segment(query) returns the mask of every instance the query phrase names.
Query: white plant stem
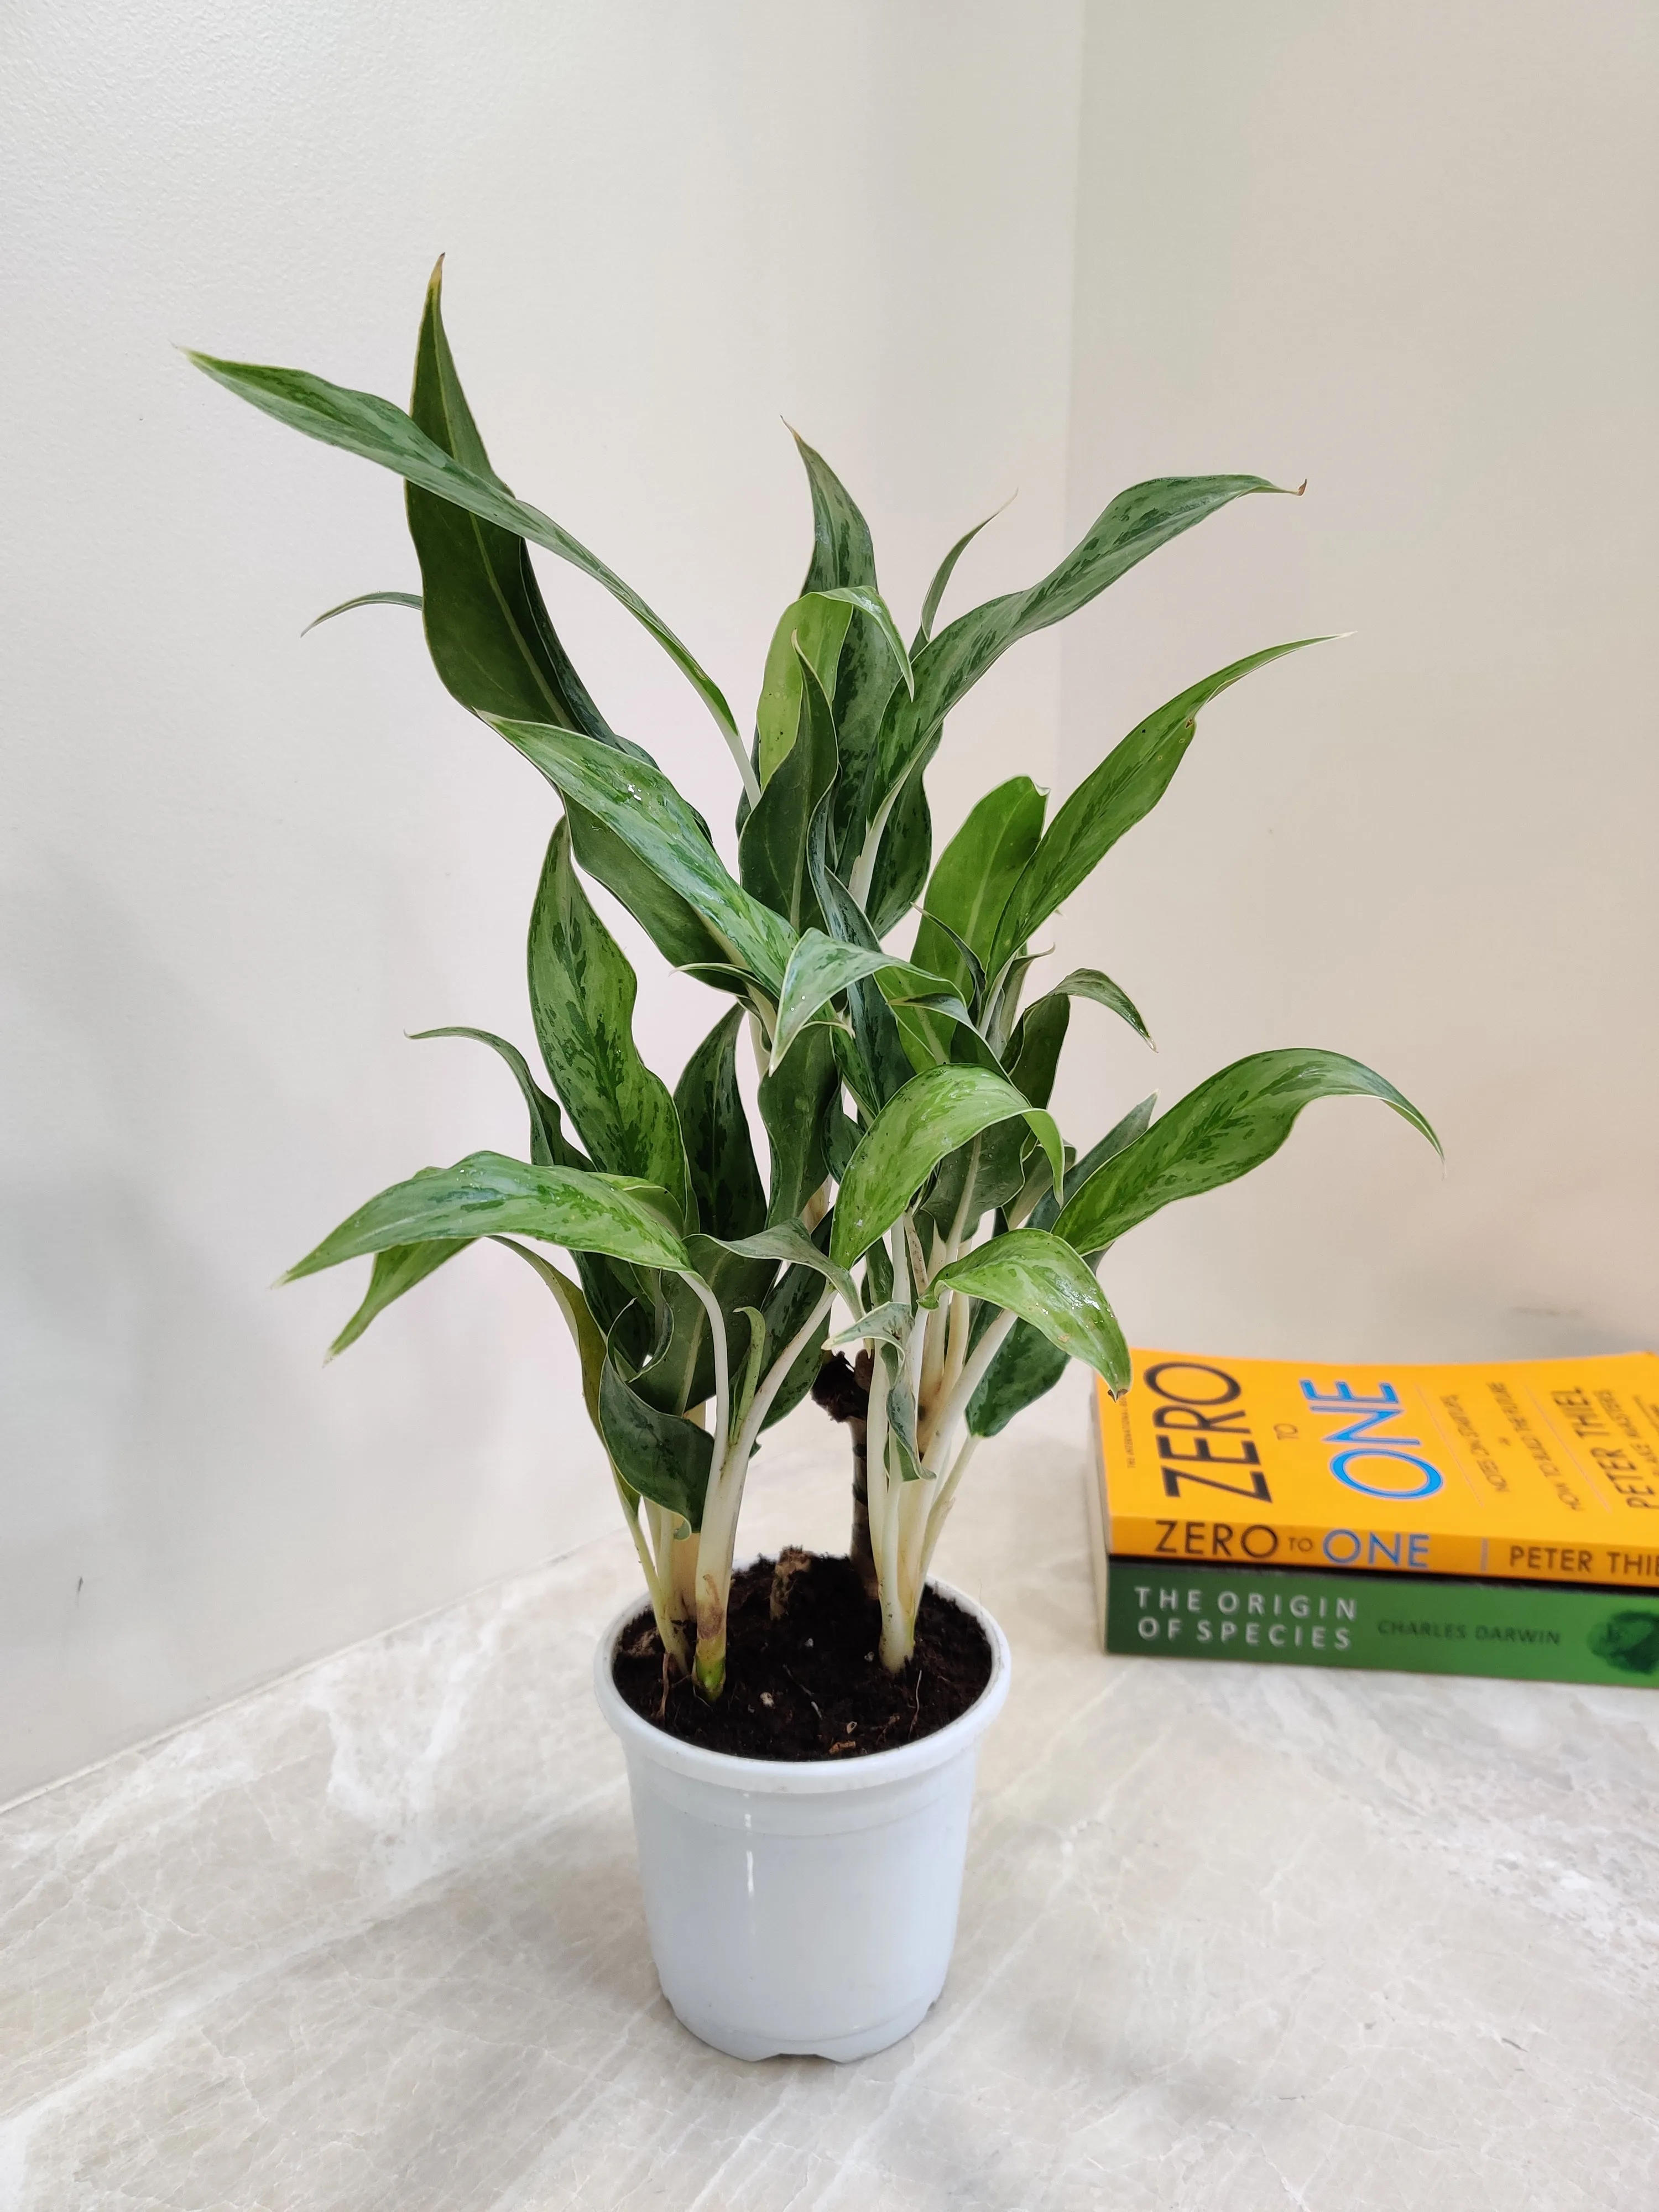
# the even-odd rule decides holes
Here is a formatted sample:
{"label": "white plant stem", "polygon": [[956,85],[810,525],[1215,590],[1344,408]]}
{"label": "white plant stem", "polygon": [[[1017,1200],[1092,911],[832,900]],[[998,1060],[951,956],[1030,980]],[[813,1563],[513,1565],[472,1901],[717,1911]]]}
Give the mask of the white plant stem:
{"label": "white plant stem", "polygon": [[924,1587],[936,1547],[963,1474],[981,1439],[971,1433],[964,1437],[948,1474],[939,1481],[927,1518],[920,1564],[920,1583]]}
{"label": "white plant stem", "polygon": [[656,1556],[641,1519],[642,1513],[654,1536],[656,1508],[647,1500],[636,1497],[630,1505],[629,1493],[613,1465],[612,1474],[648,1591],[653,1619],[661,1641],[683,1673],[688,1670],[688,1657],[684,1639],[675,1615],[672,1573],[665,1574],[661,1559]]}
{"label": "white plant stem", "polygon": [[715,1416],[711,1467],[717,1475],[724,1464],[730,1414],[729,1352],[724,1315],[713,1289],[694,1270],[681,1270],[681,1278],[697,1297],[709,1319],[715,1371],[714,1395]]}
{"label": "white plant stem", "polygon": [[1018,1317],[1012,1311],[1005,1310],[990,1324],[980,1343],[964,1364],[961,1374],[941,1404],[922,1462],[929,1473],[937,1475],[956,1425],[992,1360],[1013,1327]]}
{"label": "white plant stem", "polygon": [[885,1354],[881,1344],[871,1344],[872,1367],[868,1395],[866,1449],[866,1512],[870,1525],[872,1551],[879,1579],[890,1490],[887,1466],[888,1419]]}
{"label": "white plant stem", "polygon": [[759,801],[762,788],[755,767],[736,730],[711,706],[711,712],[736,764],[750,807]]}
{"label": "white plant stem", "polygon": [[903,1608],[900,1583],[900,1534],[905,1483],[889,1466],[890,1435],[887,1413],[889,1346],[878,1343],[874,1346],[867,1438],[867,1484],[873,1485],[878,1468],[882,1498],[879,1528],[872,1528],[872,1547],[877,1565],[882,1625],[880,1642],[880,1659],[890,1671],[897,1672],[908,1660],[913,1645],[913,1632]]}
{"label": "white plant stem", "polygon": [[717,1697],[724,1683],[727,1609],[736,1531],[748,1465],[767,1414],[789,1372],[816,1334],[821,1333],[836,1292],[827,1284],[819,1303],[762,1379],[735,1437],[727,1442],[728,1410],[725,1372],[720,1352],[724,1342],[723,1321],[716,1338],[718,1409],[714,1452],[698,1544],[696,1582],[697,1645],[694,1672],[706,1694]]}

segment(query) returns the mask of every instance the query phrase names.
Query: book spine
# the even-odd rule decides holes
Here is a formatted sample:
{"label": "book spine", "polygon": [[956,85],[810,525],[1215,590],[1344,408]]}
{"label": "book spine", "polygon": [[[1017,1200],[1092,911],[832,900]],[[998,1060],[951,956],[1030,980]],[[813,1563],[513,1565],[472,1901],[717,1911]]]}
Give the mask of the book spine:
{"label": "book spine", "polygon": [[1659,1686],[1659,1603],[1626,1592],[1532,1583],[1182,1565],[1112,1557],[1106,1565],[1105,1650],[1115,1654],[1394,1670],[1600,1684]]}
{"label": "book spine", "polygon": [[1109,1513],[1109,1549],[1113,1555],[1138,1556],[1157,1563],[1181,1561],[1352,1570],[1378,1574],[1492,1577],[1555,1583],[1577,1580],[1590,1586],[1627,1583],[1635,1590],[1659,1584],[1659,1548],[1515,1540],[1409,1528],[1352,1528],[1319,1523],[1283,1523],[1249,1519],[1246,1510],[1227,1520],[1184,1515],[1161,1516]]}

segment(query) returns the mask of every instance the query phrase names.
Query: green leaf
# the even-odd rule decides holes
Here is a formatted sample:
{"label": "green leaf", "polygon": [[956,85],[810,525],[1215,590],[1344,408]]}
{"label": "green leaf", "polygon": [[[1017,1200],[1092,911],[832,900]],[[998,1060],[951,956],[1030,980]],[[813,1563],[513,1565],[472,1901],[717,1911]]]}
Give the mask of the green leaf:
{"label": "green leaf", "polygon": [[[1158,1102],[1154,1092],[1129,1110],[1098,1142],[1067,1169],[1062,1194],[1049,1188],[1033,1211],[1030,1225],[1046,1229],[1053,1227],[1062,1203],[1074,1195],[1100,1167],[1140,1136],[1150,1125]],[[1100,1252],[1085,1250],[1085,1255],[1091,1266],[1099,1259]]]}
{"label": "green leaf", "polygon": [[1019,1024],[1008,1060],[1008,1074],[1018,1089],[1035,1104],[1047,1105],[1051,1096],[1060,1056],[1071,1017],[1068,998],[1055,993],[1035,1005]]}
{"label": "green leaf", "polygon": [[832,1350],[880,1340],[890,1343],[902,1353],[909,1350],[915,1316],[911,1305],[896,1301],[888,1301],[866,1312],[862,1316],[827,1340],[826,1348]]}
{"label": "green leaf", "polygon": [[720,988],[743,988],[740,977],[734,985],[714,972],[726,966],[726,948],[690,903],[678,894],[611,829],[586,809],[566,799],[566,810],[575,857],[582,870],[609,890],[646,931],[669,965],[700,974]]}
{"label": "green leaf", "polygon": [[[649,756],[611,731],[574,669],[550,621],[523,538],[410,484],[405,491],[409,520],[423,574],[426,635],[435,669],[453,697],[475,714],[516,716],[576,730],[604,744],[644,759]],[[722,949],[699,916],[592,815],[568,803],[574,849],[581,866],[617,896],[673,965],[719,959]],[[463,465],[498,485],[461,386],[441,320],[441,264],[428,289],[417,356],[411,412],[417,427]]]}
{"label": "green leaf", "polygon": [[526,1262],[554,1295],[568,1325],[579,1357],[585,1407],[593,1428],[603,1437],[599,1405],[599,1384],[606,1352],[606,1339],[595,1320],[581,1290],[549,1261],[509,1237],[498,1237],[495,1240]]}
{"label": "green leaf", "polygon": [[532,914],[528,945],[529,991],[535,1026],[548,1073],[597,1168],[609,1174],[636,1176],[672,1191],[684,1216],[689,1195],[684,1147],[673,1101],[664,1082],[645,1066],[635,1047],[631,1027],[636,987],[631,967],[583,892],[570,857],[568,826],[562,821],[552,833]]}
{"label": "green leaf", "polygon": [[729,707],[718,687],[678,638],[630,586],[549,516],[509,494],[500,483],[453,459],[404,411],[378,396],[342,387],[301,371],[231,362],[191,351],[187,356],[213,380],[289,428],[388,468],[420,489],[556,555],[604,586],[656,639],[702,697],[741,768],[747,765]]}
{"label": "green leaf", "polygon": [[1115,1395],[1128,1389],[1131,1378],[1129,1355],[1121,1331],[1091,1271],[1078,1252],[1052,1232],[1026,1227],[993,1238],[940,1270],[921,1297],[923,1306],[933,1305],[946,1287],[1010,1310],[1036,1328],[1066,1357],[1083,1358],[1104,1377]]}
{"label": "green leaf", "polygon": [[674,1099],[699,1220],[703,1230],[714,1237],[744,1237],[757,1231],[765,1223],[767,1206],[737,1079],[737,1037],[744,1016],[735,1008],[723,1017],[694,1052],[676,1086]]}
{"label": "green leaf", "polygon": [[1438,1139],[1422,1114],[1383,1078],[1351,1058],[1310,1048],[1267,1051],[1241,1060],[1207,1079],[1089,1177],[1068,1200],[1054,1224],[1054,1232],[1080,1251],[1100,1251],[1164,1206],[1226,1184],[1261,1164],[1284,1144],[1301,1109],[1318,1098],[1350,1095],[1375,1097],[1386,1103],[1440,1150]]}
{"label": "green leaf", "polygon": [[[807,1322],[822,1299],[822,1279],[815,1268],[797,1266],[786,1271],[765,1304],[769,1357],[776,1358]],[[822,1341],[813,1338],[808,1341],[787,1374],[763,1422],[762,1433],[775,1425],[806,1397],[816,1378],[823,1358]]]}
{"label": "green leaf", "polygon": [[[852,621],[842,648],[834,696],[842,769],[831,797],[832,817],[828,858],[843,877],[850,872],[863,838],[878,738],[886,703],[898,688],[892,655],[872,617],[858,613]],[[814,513],[814,548],[802,592],[823,593],[847,586],[878,587],[868,524],[824,459],[796,434],[796,443],[809,479]]]}
{"label": "green leaf", "polygon": [[[1065,1370],[1068,1359],[1039,1331],[1022,1319],[1005,1340],[969,1402],[966,1418],[970,1433],[985,1437],[998,1433],[1022,1410],[1055,1386]],[[1157,1101],[1154,1094],[1135,1106],[1066,1173],[1064,1194],[1071,1197],[1100,1166],[1141,1134],[1149,1125]],[[1051,1188],[1034,1208],[1030,1225],[1040,1229],[1052,1228],[1063,1200]],[[1084,1258],[1092,1269],[1099,1253],[1085,1253]]]}
{"label": "green leaf", "polygon": [[1245,674],[1320,640],[1298,640],[1255,653],[1210,675],[1155,711],[1125,738],[1058,810],[1046,834],[1010,893],[987,964],[993,973],[1029,939],[1032,932],[1079,887],[1112,846],[1158,805],[1191,743],[1199,711]]}
{"label": "green leaf", "polygon": [[1056,1182],[1063,1176],[1063,1153],[1059,1132],[1050,1115],[1030,1104],[1006,1079],[979,1067],[946,1065],[915,1076],[886,1104],[866,1133],[849,1164],[837,1198],[831,1252],[838,1264],[848,1268],[896,1220],[939,1160],[988,1127],[1019,1115],[1024,1118],[1048,1155]]}
{"label": "green leaf", "polygon": [[[873,978],[866,977],[854,980],[845,987],[853,1034],[836,1028],[830,1037],[836,1061],[861,1112],[871,1118],[915,1073],[891,1007]],[[826,818],[822,810],[814,818],[809,842],[809,863],[828,933],[840,941],[874,953],[882,950],[868,919],[826,858]]]}
{"label": "green leaf", "polygon": [[[918,1450],[915,1404],[905,1364],[896,1358],[892,1362],[893,1379],[887,1389],[888,1448],[897,1460],[902,1480],[913,1482],[925,1478]],[[878,1388],[889,1366],[883,1346],[878,1340],[875,1352],[875,1367],[872,1388]]]}
{"label": "green leaf", "polygon": [[852,613],[851,603],[814,591],[792,602],[781,617],[769,649],[757,714],[757,768],[763,790],[796,742],[802,709],[801,660],[805,660],[815,672],[826,695],[834,697],[839,659]]}
{"label": "green leaf", "polygon": [[[483,1042],[500,1055],[514,1075],[528,1110],[530,1121],[530,1158],[532,1164],[591,1170],[593,1164],[563,1134],[559,1103],[539,1088],[523,1054],[511,1043],[491,1032],[455,1025],[416,1034],[419,1038],[460,1036]],[[579,1253],[575,1261],[584,1296],[602,1333],[641,1295],[633,1271],[595,1253]]]}
{"label": "green leaf", "polygon": [[888,979],[882,994],[893,1005],[912,999],[950,993],[950,986],[939,976],[925,972],[901,957],[872,947],[837,940],[812,927],[806,929],[792,953],[779,999],[771,1057],[772,1068],[778,1066],[801,1030],[828,1002],[854,983],[880,973]]}
{"label": "green leaf", "polygon": [[998,786],[977,804],[941,855],[933,872],[913,956],[920,964],[951,976],[964,987],[970,981],[969,969],[935,917],[963,941],[983,969],[988,970],[1000,919],[1010,892],[1042,841],[1044,797],[1030,778],[1021,775]]}
{"label": "green leaf", "polygon": [[777,766],[744,822],[738,838],[739,871],[744,890],[798,930],[822,918],[809,866],[809,836],[812,822],[835,781],[839,762],[833,710],[816,672],[799,653],[796,655],[802,684],[799,731],[794,744]]}
{"label": "green leaf", "polygon": [[748,1322],[750,1339],[742,1375],[737,1382],[730,1423],[733,1431],[738,1430],[749,1413],[763,1368],[768,1343],[768,1331],[764,1314],[751,1304],[739,1308],[740,1316]]}
{"label": "green leaf", "polygon": [[873,585],[842,586],[828,590],[821,595],[830,601],[841,603],[867,616],[892,658],[908,694],[914,695],[915,678],[910,659],[888,605]]}
{"label": "green leaf", "polygon": [[778,1222],[750,1237],[722,1240],[726,1249],[739,1256],[770,1260],[814,1272],[833,1285],[852,1312],[859,1312],[860,1305],[856,1287],[845,1266],[834,1256],[834,1246],[828,1255],[798,1221]]}
{"label": "green leaf", "polygon": [[921,768],[906,782],[890,811],[872,878],[868,909],[872,927],[878,936],[886,934],[920,899],[927,878],[932,853],[932,820]]}
{"label": "green leaf", "polygon": [[532,1164],[591,1168],[592,1164],[564,1138],[559,1106],[537,1083],[524,1055],[517,1048],[494,1033],[464,1026],[447,1026],[413,1034],[412,1041],[458,1037],[480,1042],[499,1054],[513,1074],[529,1112]]}
{"label": "green leaf", "polygon": [[1114,499],[1077,547],[1047,576],[1028,589],[985,604],[960,617],[929,641],[915,659],[915,697],[890,700],[878,743],[872,814],[936,748],[945,717],[977,679],[1015,642],[1076,612],[1148,555],[1241,495],[1278,489],[1260,477],[1236,476],[1154,480],[1132,487]]}
{"label": "green leaf", "polygon": [[999,508],[963,535],[949,550],[937,569],[924,601],[916,636],[912,647],[913,656],[929,641],[939,607],[959,559],[974,539],[1004,509]]}
{"label": "green leaf", "polygon": [[802,592],[823,592],[848,585],[876,585],[876,573],[871,535],[863,516],[827,462],[792,428],[791,433],[807,473],[813,507],[814,544]]}
{"label": "green leaf", "polygon": [[769,1143],[771,1162],[767,1217],[773,1222],[794,1219],[826,1179],[830,1168],[824,1144],[824,1115],[839,1092],[840,1080],[829,1030],[811,1027],[781,1066],[761,1078],[757,1099]]}
{"label": "green leaf", "polygon": [[603,1443],[618,1471],[633,1490],[684,1519],[694,1531],[700,1528],[712,1462],[712,1438],[708,1433],[678,1415],[660,1410],[641,1396],[623,1373],[614,1343],[610,1348],[601,1370],[599,1395],[599,1426]]}
{"label": "green leaf", "polygon": [[999,1433],[1020,1412],[1055,1386],[1069,1365],[1069,1357],[1029,1322],[1021,1320],[1004,1340],[969,1401],[965,1421],[970,1434],[984,1438]]}
{"label": "green leaf", "polygon": [[494,725],[570,801],[586,808],[701,916],[718,939],[720,955],[759,979],[775,998],[795,934],[781,918],[747,894],[727,873],[695,811],[656,768],[640,759],[623,756],[574,731],[503,719]]}
{"label": "green leaf", "polygon": [[596,1251],[646,1267],[681,1269],[690,1264],[684,1245],[668,1223],[674,1202],[665,1190],[634,1179],[525,1164],[490,1152],[479,1152],[447,1170],[428,1170],[380,1193],[351,1215],[281,1279],[290,1282],[347,1261],[417,1241],[507,1234],[530,1236],[578,1251]]}
{"label": "green leaf", "polygon": [[[994,1127],[981,1136],[972,1194],[963,1214],[964,1237],[971,1237],[985,1212],[1012,1202],[1024,1182],[1024,1152],[1033,1142],[1024,1123],[1011,1121]],[[942,1162],[916,1212],[947,1238],[957,1216],[973,1151],[972,1144],[954,1149]]]}
{"label": "green leaf", "polygon": [[395,605],[419,611],[422,605],[422,596],[398,591],[378,591],[360,595],[326,610],[305,626],[301,635],[307,635],[314,629],[343,613],[362,607],[378,605]]}
{"label": "green leaf", "polygon": [[1040,1009],[1057,999],[1084,998],[1102,1005],[1124,1020],[1149,1047],[1153,1042],[1138,1010],[1120,987],[1098,969],[1079,969],[1072,971],[1028,1010],[1015,1031],[1012,1056],[1017,1060],[1021,1048],[1020,1038]]}
{"label": "green leaf", "polygon": [[[678,1414],[710,1397],[716,1381],[711,1322],[703,1303],[684,1279],[671,1275],[659,1285],[659,1316],[666,1316],[657,1346],[633,1379],[637,1393],[661,1410]],[[711,1237],[693,1234],[685,1240],[694,1270],[713,1291],[721,1310],[730,1346],[737,1336],[738,1318],[743,1308],[763,1299],[772,1288],[778,1269],[766,1258],[735,1256]]]}
{"label": "green leaf", "polygon": [[[358,1340],[379,1315],[473,1240],[420,1242],[384,1249],[374,1254],[369,1287],[362,1302],[329,1348],[327,1358],[332,1359]],[[428,1174],[441,1174],[442,1170],[424,1170]]]}
{"label": "green leaf", "polygon": [[[521,532],[503,526],[410,482],[405,494],[410,530],[422,568],[425,631],[434,668],[451,695],[475,714],[516,715],[578,728],[615,746],[619,744],[570,663],[546,610]],[[414,428],[462,469],[510,501],[511,495],[494,471],[461,385],[442,321],[441,261],[428,284],[418,341],[410,411]]]}

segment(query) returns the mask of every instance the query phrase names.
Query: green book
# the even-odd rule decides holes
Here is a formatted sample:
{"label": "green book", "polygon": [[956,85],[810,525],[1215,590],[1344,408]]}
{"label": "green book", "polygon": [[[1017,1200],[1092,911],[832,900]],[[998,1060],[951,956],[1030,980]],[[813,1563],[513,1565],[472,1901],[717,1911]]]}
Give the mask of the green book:
{"label": "green book", "polygon": [[1624,1589],[1484,1579],[1176,1564],[1116,1556],[1100,1562],[1103,1648],[1115,1654],[1395,1670],[1625,1686],[1659,1684],[1659,1600]]}

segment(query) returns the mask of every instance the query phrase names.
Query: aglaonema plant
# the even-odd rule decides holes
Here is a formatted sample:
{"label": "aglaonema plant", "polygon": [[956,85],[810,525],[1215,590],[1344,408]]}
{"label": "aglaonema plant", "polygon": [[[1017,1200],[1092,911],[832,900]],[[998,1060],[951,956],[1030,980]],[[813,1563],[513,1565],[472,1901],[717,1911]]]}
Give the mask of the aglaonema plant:
{"label": "aglaonema plant", "polygon": [[[366,594],[417,608],[443,685],[537,769],[562,801],[535,897],[527,945],[531,1012],[551,1096],[514,1045],[483,1030],[446,1029],[499,1054],[528,1109],[527,1160],[484,1151],[380,1191],[295,1266],[289,1279],[368,1256],[370,1285],[334,1350],[472,1241],[499,1241],[531,1265],[562,1308],[667,1654],[713,1699],[726,1680],[728,1599],[744,1478],[762,1434],[834,1370],[856,1436],[853,1556],[881,1612],[880,1660],[905,1666],[931,1562],[972,1452],[1082,1358],[1117,1393],[1130,1384],[1129,1353],[1096,1271],[1119,1237],[1166,1205],[1231,1182],[1275,1153],[1309,1102],[1340,1094],[1378,1097],[1435,1142],[1425,1117],[1382,1076],[1334,1051],[1266,1050],[1222,1069],[1157,1120],[1148,1098],[1077,1152],[1047,1110],[1076,1000],[1147,1031],[1130,998],[1099,969],[1079,969],[1024,1004],[1037,940],[1059,908],[1168,788],[1205,707],[1240,678],[1313,641],[1273,646],[1212,673],[1148,714],[1050,815],[1035,783],[1016,775],[985,795],[935,863],[924,778],[951,710],[1005,650],[1079,611],[1147,555],[1237,500],[1276,489],[1251,475],[1158,479],[1123,491],[1049,575],[935,627],[969,532],[940,563],[908,647],[881,593],[866,521],[823,459],[801,442],[814,520],[803,590],[777,620],[748,745],[720,688],[666,624],[607,566],[495,475],[460,386],[441,319],[440,271],[426,298],[410,410],[299,372],[192,356],[206,374],[279,421],[401,475],[422,591]],[[625,605],[690,681],[729,749],[738,781],[734,876],[702,820],[646,750],[611,726],[573,666],[545,606],[528,548],[569,562]],[[632,1031],[635,975],[582,888],[584,874],[608,889],[677,970],[731,1001],[671,1089],[642,1060]],[[769,1170],[763,1178],[738,1077],[743,1030],[754,1053]],[[887,942],[920,909],[908,953]],[[574,1279],[535,1247],[563,1247]]]}

